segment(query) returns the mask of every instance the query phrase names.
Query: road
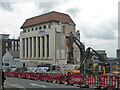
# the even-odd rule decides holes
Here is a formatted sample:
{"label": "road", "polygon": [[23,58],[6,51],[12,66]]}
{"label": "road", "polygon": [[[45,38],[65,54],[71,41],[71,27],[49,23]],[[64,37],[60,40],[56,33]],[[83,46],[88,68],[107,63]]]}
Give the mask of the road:
{"label": "road", "polygon": [[8,87],[13,88],[18,88],[26,90],[28,90],[32,88],[79,88],[77,86],[73,86],[62,84],[55,83],[51,83],[43,81],[38,81],[40,80],[34,81],[36,80],[21,79],[9,77],[6,78],[5,87],[7,85],[6,89],[7,88],[10,88]]}
{"label": "road", "polygon": [[77,87],[78,85],[71,86],[69,85],[55,83],[51,83],[43,81],[37,80],[35,80],[21,79],[9,77],[6,77],[5,86],[5,90],[35,90],[33,89],[37,90],[35,89],[39,90],[41,88],[50,89],[50,88],[54,89],[58,88],[56,89],[62,89],[60,88],[67,89],[71,90],[69,89],[73,90],[74,87],[74,90],[76,89],[79,90],[77,89],[84,90],[89,90],[87,89],[92,90],[96,90],[92,88],[81,88]]}

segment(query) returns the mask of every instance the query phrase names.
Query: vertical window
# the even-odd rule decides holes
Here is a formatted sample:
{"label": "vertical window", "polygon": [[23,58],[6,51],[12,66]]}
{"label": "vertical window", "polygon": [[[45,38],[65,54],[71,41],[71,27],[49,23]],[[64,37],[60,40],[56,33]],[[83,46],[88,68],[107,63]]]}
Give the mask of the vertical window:
{"label": "vertical window", "polygon": [[36,37],[34,37],[34,57],[36,57]]}
{"label": "vertical window", "polygon": [[39,29],[37,28],[36,26],[35,30]]}
{"label": "vertical window", "polygon": [[12,46],[11,44],[12,47],[12,51],[14,51],[14,41],[12,41]]}
{"label": "vertical window", "polygon": [[48,26],[49,30],[51,27],[50,23]]}
{"label": "vertical window", "polygon": [[39,27],[39,30],[41,30],[41,27]]}
{"label": "vertical window", "polygon": [[20,51],[18,50],[19,46],[19,41],[17,41],[17,51]]}
{"label": "vertical window", "polygon": [[45,50],[45,45],[44,36],[42,37],[43,41],[42,39],[43,43],[43,58],[45,56],[45,52],[44,48]]}
{"label": "vertical window", "polygon": [[28,29],[28,32],[30,32],[30,29]]}
{"label": "vertical window", "polygon": [[23,33],[26,33],[26,30],[24,30]]}
{"label": "vertical window", "polygon": [[25,57],[25,39],[23,37],[23,57]]}
{"label": "vertical window", "polygon": [[42,27],[45,29],[46,29],[46,26]]}
{"label": "vertical window", "polygon": [[17,46],[17,41],[15,41],[15,46]]}
{"label": "vertical window", "polygon": [[30,29],[33,31],[34,29],[35,28]]}
{"label": "vertical window", "polygon": [[17,43],[17,47],[16,45],[17,50],[15,51],[18,51],[18,41],[16,41]]}
{"label": "vertical window", "polygon": [[32,57],[32,37],[30,37],[30,57]]}
{"label": "vertical window", "polygon": [[65,26],[63,26],[63,32],[65,35]]}
{"label": "vertical window", "polygon": [[17,51],[17,41],[15,41],[15,51]]}
{"label": "vertical window", "polygon": [[8,48],[6,48],[6,53],[8,50]]}
{"label": "vertical window", "polygon": [[9,66],[9,63],[5,63],[5,66]]}
{"label": "vertical window", "polygon": [[47,35],[47,57],[49,57],[49,35]]}
{"label": "vertical window", "polygon": [[8,43],[6,43],[6,47],[8,47]]}
{"label": "vertical window", "polygon": [[18,47],[18,52],[20,49],[20,47]]}
{"label": "vertical window", "polygon": [[28,38],[26,38],[26,48],[27,52],[26,50],[27,54],[27,58],[28,56]]}
{"label": "vertical window", "polygon": [[25,63],[23,63],[23,67],[25,67]]}
{"label": "vertical window", "polygon": [[17,46],[15,46],[15,51],[17,51]]}
{"label": "vertical window", "polygon": [[38,57],[40,57],[40,37],[38,37]]}

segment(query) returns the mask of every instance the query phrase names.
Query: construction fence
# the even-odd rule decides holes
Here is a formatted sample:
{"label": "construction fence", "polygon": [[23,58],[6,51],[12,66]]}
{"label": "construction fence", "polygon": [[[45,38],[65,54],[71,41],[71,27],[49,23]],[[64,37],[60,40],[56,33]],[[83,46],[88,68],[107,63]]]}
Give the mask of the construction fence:
{"label": "construction fence", "polygon": [[90,86],[95,87],[99,87],[114,88],[119,89],[120,87],[120,76],[108,76],[92,75],[86,75],[78,74],[80,75],[71,74],[67,74],[63,75],[62,73],[37,73],[21,72],[5,72],[5,76],[12,77],[22,78],[29,79],[39,80],[49,82],[57,83],[61,83],[65,84],[65,83],[69,85],[74,85],[76,84],[82,86],[82,85],[86,86],[86,85],[90,87]]}

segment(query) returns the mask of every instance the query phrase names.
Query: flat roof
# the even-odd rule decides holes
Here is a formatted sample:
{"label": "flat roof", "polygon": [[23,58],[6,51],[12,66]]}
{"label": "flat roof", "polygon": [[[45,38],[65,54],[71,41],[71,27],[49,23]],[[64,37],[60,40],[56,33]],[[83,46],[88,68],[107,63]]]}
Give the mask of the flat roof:
{"label": "flat roof", "polygon": [[0,35],[4,35],[9,36],[11,34],[0,34]]}

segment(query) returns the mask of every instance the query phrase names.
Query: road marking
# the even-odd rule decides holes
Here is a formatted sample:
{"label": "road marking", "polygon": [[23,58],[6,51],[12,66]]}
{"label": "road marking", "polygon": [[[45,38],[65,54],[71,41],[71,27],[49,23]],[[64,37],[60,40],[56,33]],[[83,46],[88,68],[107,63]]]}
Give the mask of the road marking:
{"label": "road marking", "polygon": [[35,86],[39,86],[44,88],[48,87],[47,86],[35,84],[36,83],[30,83],[30,85]]}
{"label": "road marking", "polygon": [[22,88],[26,88],[22,86],[17,84],[13,84]]}
{"label": "road marking", "polygon": [[12,86],[18,88],[22,88],[20,89],[28,90],[26,88],[20,85],[16,84],[10,84],[6,83],[7,85]]}

